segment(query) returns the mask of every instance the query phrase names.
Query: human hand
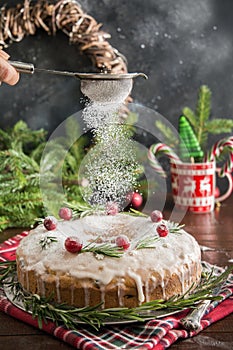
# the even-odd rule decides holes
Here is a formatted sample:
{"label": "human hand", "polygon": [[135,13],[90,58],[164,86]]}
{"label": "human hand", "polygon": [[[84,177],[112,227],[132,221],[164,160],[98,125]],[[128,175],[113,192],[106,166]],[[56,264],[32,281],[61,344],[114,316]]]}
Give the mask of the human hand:
{"label": "human hand", "polygon": [[19,78],[19,74],[14,67],[11,66],[7,61],[9,57],[9,55],[4,51],[0,49],[0,86],[2,82],[4,82],[10,85],[14,85],[18,82]]}

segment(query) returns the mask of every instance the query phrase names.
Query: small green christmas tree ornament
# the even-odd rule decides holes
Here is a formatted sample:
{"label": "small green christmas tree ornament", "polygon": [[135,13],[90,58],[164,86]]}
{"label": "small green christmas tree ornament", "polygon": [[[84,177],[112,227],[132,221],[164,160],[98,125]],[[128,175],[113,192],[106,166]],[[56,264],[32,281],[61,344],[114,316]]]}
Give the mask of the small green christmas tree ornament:
{"label": "small green christmas tree ornament", "polygon": [[197,139],[193,130],[189,122],[184,115],[180,115],[178,129],[181,140],[180,144],[179,145],[179,150],[180,158],[184,161],[188,161],[193,160],[196,162],[201,162],[203,159],[204,154]]}

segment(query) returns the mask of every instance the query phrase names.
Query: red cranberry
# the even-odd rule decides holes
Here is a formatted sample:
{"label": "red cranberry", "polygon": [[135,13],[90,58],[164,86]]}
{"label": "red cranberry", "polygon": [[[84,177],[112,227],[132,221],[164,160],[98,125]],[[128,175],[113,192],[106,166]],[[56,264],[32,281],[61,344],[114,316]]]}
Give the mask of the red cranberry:
{"label": "red cranberry", "polygon": [[72,217],[73,212],[72,211],[71,209],[66,207],[62,207],[61,209],[60,207],[59,213],[59,217],[62,219],[66,220],[70,220]]}
{"label": "red cranberry", "polygon": [[55,230],[57,227],[57,219],[53,216],[49,216],[45,218],[43,224],[44,222],[44,226],[48,231]]}
{"label": "red cranberry", "polygon": [[106,209],[107,215],[111,215],[113,216],[119,213],[119,207],[117,203],[113,202],[108,202],[106,206]]}
{"label": "red cranberry", "polygon": [[132,196],[132,198],[131,202],[134,208],[138,208],[142,205],[143,201],[143,198],[141,194],[137,192],[134,192]]}
{"label": "red cranberry", "polygon": [[75,237],[68,237],[65,241],[65,247],[68,252],[73,253],[77,253],[81,251],[83,245],[80,241],[79,238]]}
{"label": "red cranberry", "polygon": [[158,226],[157,229],[157,233],[158,233],[160,237],[165,237],[167,236],[169,232],[167,226],[164,224],[162,224]]}
{"label": "red cranberry", "polygon": [[155,211],[152,211],[150,215],[152,222],[156,223],[160,222],[163,218],[163,216],[162,212],[158,210],[153,210]]}
{"label": "red cranberry", "polygon": [[124,235],[121,235],[117,237],[116,240],[116,245],[119,247],[124,248],[122,249],[126,250],[130,247],[130,243],[128,237]]}

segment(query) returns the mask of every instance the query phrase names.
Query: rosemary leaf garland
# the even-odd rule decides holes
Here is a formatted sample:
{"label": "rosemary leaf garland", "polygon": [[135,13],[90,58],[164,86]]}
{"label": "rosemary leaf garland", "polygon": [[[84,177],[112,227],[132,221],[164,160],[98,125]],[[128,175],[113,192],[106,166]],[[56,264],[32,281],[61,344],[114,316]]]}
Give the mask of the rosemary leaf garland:
{"label": "rosemary leaf garland", "polygon": [[37,294],[29,294],[22,290],[19,283],[14,280],[16,269],[16,261],[9,261],[7,262],[0,262],[0,284],[5,285],[13,290],[16,298],[21,298],[24,306],[27,311],[32,313],[33,317],[38,319],[38,326],[42,327],[42,321],[46,322],[50,319],[57,324],[63,324],[69,329],[76,329],[79,323],[83,322],[91,326],[97,330],[109,320],[136,320],[141,321],[156,317],[156,314],[147,313],[159,310],[164,310],[173,311],[191,307],[195,307],[195,303],[205,300],[220,300],[222,296],[212,296],[213,289],[223,285],[233,268],[232,266],[228,267],[222,274],[215,276],[213,271],[207,272],[204,275],[201,282],[193,292],[192,288],[183,295],[173,297],[168,300],[154,300],[143,304],[134,308],[115,308],[101,309],[101,303],[91,307],[87,306],[82,308],[71,307],[65,304],[58,304],[52,303],[51,298],[47,298],[41,297]]}

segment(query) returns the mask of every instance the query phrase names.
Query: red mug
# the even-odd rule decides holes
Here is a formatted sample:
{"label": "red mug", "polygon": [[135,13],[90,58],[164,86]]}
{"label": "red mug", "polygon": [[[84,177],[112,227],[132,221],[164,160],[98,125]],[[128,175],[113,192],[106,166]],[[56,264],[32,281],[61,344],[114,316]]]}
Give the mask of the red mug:
{"label": "red mug", "polygon": [[176,163],[171,161],[171,176],[172,192],[175,204],[179,208],[188,210],[194,213],[207,213],[213,211],[216,201],[219,202],[224,200],[232,193],[233,185],[232,177],[230,173],[225,174],[228,180],[228,187],[226,193],[215,199],[216,173],[219,173],[220,169],[216,168],[215,162],[195,163]]}

